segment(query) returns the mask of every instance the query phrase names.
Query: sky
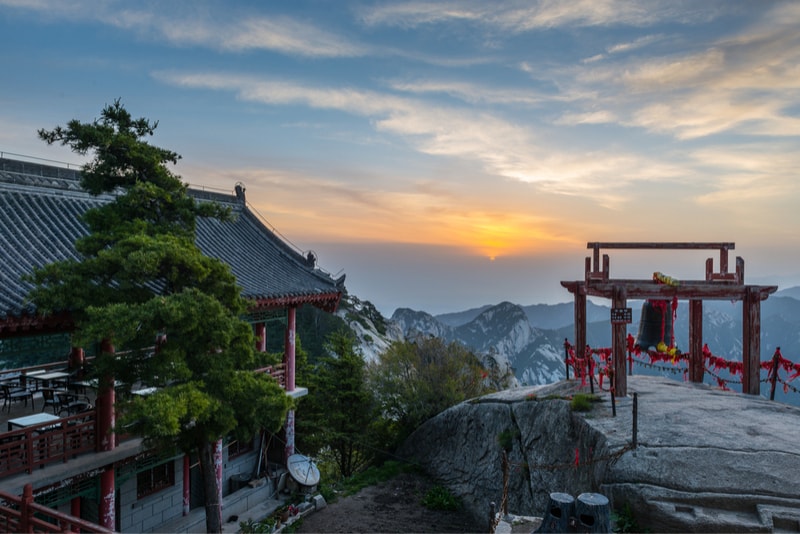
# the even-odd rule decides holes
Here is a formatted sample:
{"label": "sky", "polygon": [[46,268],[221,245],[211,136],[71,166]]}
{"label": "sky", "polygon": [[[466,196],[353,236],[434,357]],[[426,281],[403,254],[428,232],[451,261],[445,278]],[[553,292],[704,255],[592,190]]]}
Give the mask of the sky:
{"label": "sky", "polygon": [[[800,1],[688,1],[540,0],[520,1],[234,1],[0,0],[0,152],[80,165],[86,158],[38,140],[37,130],[98,118],[101,108],[119,98],[132,115],[159,122],[151,142],[183,156],[174,171],[191,185],[231,191],[242,182],[250,205],[297,250],[316,252],[320,267],[334,275],[346,274],[347,290],[389,316],[400,306],[437,314],[508,301],[523,305],[573,301],[561,281],[583,280],[588,242],[735,242],[730,258],[743,257],[747,284],[800,285]],[[706,257],[719,258],[714,251],[609,251],[612,277],[649,279],[656,270],[678,279],[704,279]]]}

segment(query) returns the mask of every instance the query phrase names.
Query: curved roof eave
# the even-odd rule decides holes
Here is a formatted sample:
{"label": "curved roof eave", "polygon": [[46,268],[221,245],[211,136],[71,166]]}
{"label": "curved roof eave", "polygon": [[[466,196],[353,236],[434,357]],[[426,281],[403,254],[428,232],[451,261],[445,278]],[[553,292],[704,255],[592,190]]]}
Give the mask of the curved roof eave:
{"label": "curved roof eave", "polygon": [[[0,333],[56,328],[59,316],[63,328],[67,329],[66,313],[37,318],[36,311],[26,298],[32,286],[22,278],[37,268],[52,262],[78,258],[73,246],[76,239],[88,232],[80,217],[86,210],[112,199],[110,195],[94,197],[80,189],[80,172],[53,166],[0,158],[0,266]],[[330,312],[335,311],[343,291],[344,275],[336,279],[317,267],[314,255],[303,256],[266,225],[247,205],[243,196],[190,189],[190,193],[199,201],[215,201],[230,207],[236,216],[232,221],[199,218],[197,226],[197,246],[207,255],[221,260],[228,264],[242,289],[243,296],[253,299],[258,306],[274,308],[308,303]]]}

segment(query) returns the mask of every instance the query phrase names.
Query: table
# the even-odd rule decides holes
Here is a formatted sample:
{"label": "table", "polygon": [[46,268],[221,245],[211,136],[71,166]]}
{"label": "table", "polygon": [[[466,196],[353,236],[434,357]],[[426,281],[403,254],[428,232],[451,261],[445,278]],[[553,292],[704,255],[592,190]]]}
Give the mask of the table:
{"label": "table", "polygon": [[[99,383],[98,379],[92,379],[90,380],[84,380],[73,382],[73,384],[91,388],[94,389],[99,389]],[[114,389],[118,388],[123,387],[126,383],[116,380],[114,382]]]}
{"label": "table", "polygon": [[62,379],[68,378],[70,376],[69,373],[61,371],[55,371],[51,372],[43,373],[31,375],[29,373],[28,377],[38,381],[42,383],[46,387],[49,381],[56,381]]}
{"label": "table", "polygon": [[12,431],[14,427],[23,428],[53,421],[60,420],[59,416],[43,412],[36,414],[8,420],[8,431]]}
{"label": "table", "polygon": [[36,370],[28,371],[24,373],[17,376],[19,384],[22,386],[26,386],[28,383],[28,379],[34,379],[38,375],[45,373],[47,371],[44,369],[38,369]]}

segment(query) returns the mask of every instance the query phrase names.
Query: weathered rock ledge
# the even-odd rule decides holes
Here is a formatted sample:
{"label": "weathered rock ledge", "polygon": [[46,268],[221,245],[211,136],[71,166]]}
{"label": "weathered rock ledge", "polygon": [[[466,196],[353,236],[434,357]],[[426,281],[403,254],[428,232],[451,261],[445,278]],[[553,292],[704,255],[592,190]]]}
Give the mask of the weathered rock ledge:
{"label": "weathered rock ledge", "polygon": [[[419,463],[461,497],[476,519],[488,521],[489,502],[501,503],[503,493],[502,449],[499,436],[512,436],[509,460],[508,511],[516,514],[545,516],[550,492],[572,493],[597,492],[606,495],[616,510],[629,503],[640,526],[658,532],[755,532],[800,531],[800,409],[756,397],[656,377],[628,376],[629,397],[616,399],[617,416],[613,418],[610,397],[605,391],[589,413],[572,412],[567,398],[580,389],[577,381],[509,390],[464,402],[425,422],[404,445],[400,454]],[[638,446],[632,450],[633,392],[638,394]]]}

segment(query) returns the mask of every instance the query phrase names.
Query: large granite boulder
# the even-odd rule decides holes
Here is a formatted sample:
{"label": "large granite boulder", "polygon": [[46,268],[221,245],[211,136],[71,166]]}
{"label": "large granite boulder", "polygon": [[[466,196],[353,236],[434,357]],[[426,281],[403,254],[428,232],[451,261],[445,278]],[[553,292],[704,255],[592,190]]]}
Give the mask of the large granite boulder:
{"label": "large granite boulder", "polygon": [[[559,492],[574,495],[590,491],[606,495],[615,510],[629,504],[640,526],[658,532],[711,532],[800,531],[800,409],[765,399],[657,377],[628,377],[629,396],[616,400],[616,416],[612,416],[611,396],[605,391],[589,412],[572,411],[569,398],[580,389],[580,381],[566,381],[549,385],[509,390],[467,401],[444,412],[422,425],[401,448],[401,455],[419,463],[461,497],[470,513],[478,520],[488,520],[491,501],[501,507],[505,493],[509,513],[546,516],[550,493]],[[633,392],[637,400],[637,447],[633,449]],[[508,490],[504,492],[504,452],[507,460]]]}

